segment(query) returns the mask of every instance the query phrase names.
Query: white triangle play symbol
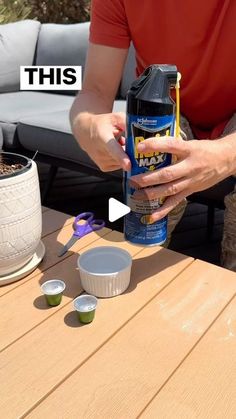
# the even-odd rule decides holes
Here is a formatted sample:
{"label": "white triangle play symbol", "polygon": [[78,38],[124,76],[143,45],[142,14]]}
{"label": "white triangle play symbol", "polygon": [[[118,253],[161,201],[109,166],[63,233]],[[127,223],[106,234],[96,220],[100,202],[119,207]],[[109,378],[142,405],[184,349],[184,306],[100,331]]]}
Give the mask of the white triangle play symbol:
{"label": "white triangle play symbol", "polygon": [[109,201],[109,221],[112,222],[113,222],[126,215],[131,211],[130,207],[113,198],[110,198]]}

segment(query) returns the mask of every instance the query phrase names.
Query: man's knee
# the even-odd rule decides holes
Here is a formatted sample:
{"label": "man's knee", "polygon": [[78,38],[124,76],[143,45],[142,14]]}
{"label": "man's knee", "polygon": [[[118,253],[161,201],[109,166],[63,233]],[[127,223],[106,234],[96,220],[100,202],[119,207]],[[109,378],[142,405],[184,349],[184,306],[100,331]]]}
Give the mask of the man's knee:
{"label": "man's knee", "polygon": [[194,139],[193,133],[189,123],[187,119],[181,115],[180,120],[180,133],[183,140],[190,140]]}
{"label": "man's knee", "polygon": [[183,215],[187,205],[187,202],[185,198],[184,200],[179,203],[169,214],[168,217],[167,230],[168,240],[170,241],[171,234],[181,219]]}
{"label": "man's knee", "polygon": [[224,226],[223,236],[222,243],[222,249],[221,262],[224,267],[233,271],[236,271],[236,187],[234,191],[227,195],[226,196],[224,201],[225,203]]}
{"label": "man's knee", "polygon": [[236,218],[236,187],[235,187],[233,192],[232,192],[225,196],[224,201],[225,206],[226,210],[226,216],[228,212],[235,216],[235,220]]}
{"label": "man's knee", "polygon": [[236,132],[236,114],[234,114],[228,122],[223,132],[222,137],[229,135],[235,132]]}

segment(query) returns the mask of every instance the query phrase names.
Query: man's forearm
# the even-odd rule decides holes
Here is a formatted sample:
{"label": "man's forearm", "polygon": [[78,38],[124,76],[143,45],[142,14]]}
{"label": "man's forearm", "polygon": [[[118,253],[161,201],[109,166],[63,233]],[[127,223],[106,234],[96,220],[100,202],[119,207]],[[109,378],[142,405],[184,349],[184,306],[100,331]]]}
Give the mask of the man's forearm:
{"label": "man's forearm", "polygon": [[105,100],[102,96],[94,92],[86,90],[87,91],[81,91],[75,100],[70,111],[70,120],[73,131],[75,125],[82,125],[87,123],[91,119],[92,115],[96,115],[106,113],[110,113],[112,110],[112,101]]}
{"label": "man's forearm", "polygon": [[121,168],[124,170],[129,170],[130,166],[130,160],[123,150],[122,146],[116,139],[120,132],[124,130],[125,126],[125,114],[121,112],[116,112],[112,113],[112,100],[106,99],[105,100],[99,95],[86,91],[86,94],[84,90],[74,102],[70,113],[71,125],[73,134],[81,149],[85,151],[89,156],[97,165],[104,172],[117,170]]}

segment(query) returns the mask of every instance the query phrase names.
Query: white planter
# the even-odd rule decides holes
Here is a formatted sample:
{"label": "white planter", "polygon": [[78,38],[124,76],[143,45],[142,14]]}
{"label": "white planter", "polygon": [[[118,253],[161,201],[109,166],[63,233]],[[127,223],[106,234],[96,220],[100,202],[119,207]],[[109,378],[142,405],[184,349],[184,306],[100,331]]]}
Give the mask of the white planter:
{"label": "white planter", "polygon": [[17,271],[29,262],[33,255],[41,239],[42,225],[42,218],[40,194],[37,167],[34,161],[31,161],[31,166],[21,173],[7,178],[0,178],[0,277]]}

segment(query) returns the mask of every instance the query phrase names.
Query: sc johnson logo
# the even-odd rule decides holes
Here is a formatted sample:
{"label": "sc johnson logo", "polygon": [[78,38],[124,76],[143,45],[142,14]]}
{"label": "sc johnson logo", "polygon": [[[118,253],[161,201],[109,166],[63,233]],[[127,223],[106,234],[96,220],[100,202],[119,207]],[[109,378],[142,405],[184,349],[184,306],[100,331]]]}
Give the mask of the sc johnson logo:
{"label": "sc johnson logo", "polygon": [[20,66],[20,90],[81,90],[82,80],[82,75],[81,66]]}

